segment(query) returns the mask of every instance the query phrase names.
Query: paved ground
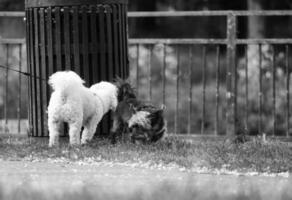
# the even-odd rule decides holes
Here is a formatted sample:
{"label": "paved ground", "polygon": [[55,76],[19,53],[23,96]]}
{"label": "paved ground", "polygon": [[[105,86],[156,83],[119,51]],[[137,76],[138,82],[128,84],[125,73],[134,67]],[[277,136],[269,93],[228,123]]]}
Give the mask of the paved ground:
{"label": "paved ground", "polygon": [[84,192],[84,187],[88,191],[99,194],[106,193],[121,195],[129,195],[139,191],[145,194],[157,193],[157,190],[161,191],[165,189],[164,193],[169,193],[168,199],[175,199],[189,193],[195,194],[198,199],[232,199],[236,197],[246,199],[292,199],[292,192],[291,188],[292,182],[292,178],[276,177],[243,176],[225,175],[216,175],[202,174],[180,171],[176,168],[163,170],[157,169],[151,169],[139,166],[127,166],[120,164],[103,163],[97,164],[70,163],[36,162],[0,161],[0,182],[2,186],[2,190],[0,190],[0,197],[6,198],[13,194],[17,188],[26,188],[43,193],[47,193],[48,196],[55,194],[56,195],[64,193],[77,192]]}

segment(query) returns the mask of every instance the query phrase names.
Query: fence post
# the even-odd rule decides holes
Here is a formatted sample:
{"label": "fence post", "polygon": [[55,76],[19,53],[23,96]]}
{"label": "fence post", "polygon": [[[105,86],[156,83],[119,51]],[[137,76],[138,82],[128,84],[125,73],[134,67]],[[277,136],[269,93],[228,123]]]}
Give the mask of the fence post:
{"label": "fence post", "polygon": [[236,96],[237,94],[236,65],[236,17],[234,13],[230,12],[227,17],[227,67],[226,88],[227,88],[226,95],[227,100],[226,119],[226,135],[229,136],[234,135],[236,130]]}

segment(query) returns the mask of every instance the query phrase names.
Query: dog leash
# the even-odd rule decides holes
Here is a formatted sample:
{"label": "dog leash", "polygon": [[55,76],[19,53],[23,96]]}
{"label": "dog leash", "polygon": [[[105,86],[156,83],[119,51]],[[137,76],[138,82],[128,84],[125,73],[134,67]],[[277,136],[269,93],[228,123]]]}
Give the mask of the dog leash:
{"label": "dog leash", "polygon": [[1,68],[11,71],[19,73],[26,76],[38,79],[43,81],[47,81],[47,80],[40,77],[31,75],[30,73],[21,71],[19,70],[13,69],[3,65],[0,65],[0,69]]}

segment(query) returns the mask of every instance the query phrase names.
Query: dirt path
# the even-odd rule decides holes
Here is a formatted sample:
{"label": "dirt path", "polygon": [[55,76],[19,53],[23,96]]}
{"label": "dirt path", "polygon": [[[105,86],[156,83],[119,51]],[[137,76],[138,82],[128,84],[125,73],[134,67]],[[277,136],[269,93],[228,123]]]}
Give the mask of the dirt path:
{"label": "dirt path", "polygon": [[252,199],[280,199],[285,198],[292,199],[292,192],[291,188],[292,182],[292,178],[274,177],[252,177],[225,175],[217,175],[199,174],[180,171],[177,169],[151,169],[139,166],[128,166],[121,164],[104,163],[94,164],[74,163],[34,162],[0,161],[0,182],[2,182],[2,196],[6,197],[10,195],[18,188],[28,188],[42,192],[49,192],[49,195],[56,194],[62,194],[64,191],[69,192],[76,192],[86,190],[96,193],[101,194],[101,192],[106,193],[122,195],[132,194],[139,190],[149,194],[157,191],[166,188],[166,193],[169,193],[168,199],[175,199],[189,192],[193,193],[201,199],[211,199],[215,197],[218,199],[231,199],[238,196],[249,197]]}
{"label": "dirt path", "polygon": [[182,180],[186,177],[185,173],[180,172],[173,170],[155,170],[132,166],[132,167],[121,165],[114,165],[110,163],[101,163],[97,165],[87,165],[76,163],[54,163],[46,162],[48,163],[38,162],[3,162],[2,160],[0,170],[0,180],[16,181],[21,184],[22,183],[30,182],[34,184],[40,185],[40,183],[44,183],[48,187],[52,186],[54,188],[56,183],[60,186],[75,186],[79,187],[83,185],[94,187],[98,186],[106,189],[108,187],[114,188],[116,191],[120,192],[130,191],[155,185],[167,180],[175,183]]}

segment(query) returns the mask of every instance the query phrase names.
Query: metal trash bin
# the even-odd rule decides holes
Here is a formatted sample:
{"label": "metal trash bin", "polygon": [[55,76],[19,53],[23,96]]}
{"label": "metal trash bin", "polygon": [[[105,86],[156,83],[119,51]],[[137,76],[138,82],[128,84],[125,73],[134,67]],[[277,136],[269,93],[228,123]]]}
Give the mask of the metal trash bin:
{"label": "metal trash bin", "polygon": [[[30,99],[29,110],[29,114],[30,136],[48,136],[47,117],[46,111],[51,91],[47,83],[48,77],[53,73],[60,70],[72,70],[78,73],[86,82],[87,86],[102,80],[112,81],[117,76],[124,78],[128,77],[129,71],[128,60],[127,37],[127,0],[40,0],[26,0],[25,4],[26,22],[28,70],[31,75],[29,81],[29,95]],[[108,133],[110,126],[110,119],[108,116],[103,119],[98,128],[98,132],[103,133]]]}

